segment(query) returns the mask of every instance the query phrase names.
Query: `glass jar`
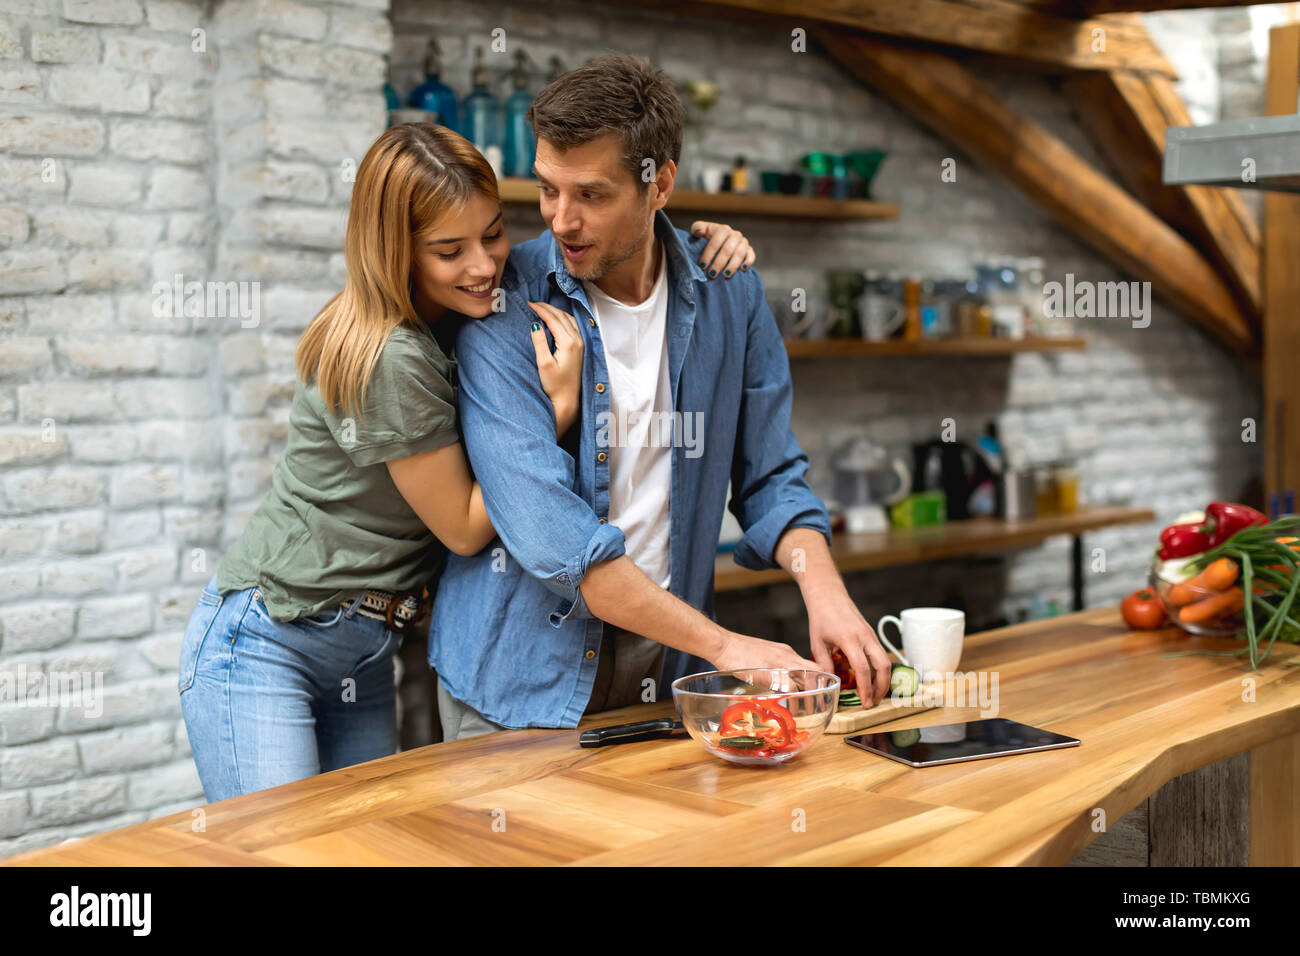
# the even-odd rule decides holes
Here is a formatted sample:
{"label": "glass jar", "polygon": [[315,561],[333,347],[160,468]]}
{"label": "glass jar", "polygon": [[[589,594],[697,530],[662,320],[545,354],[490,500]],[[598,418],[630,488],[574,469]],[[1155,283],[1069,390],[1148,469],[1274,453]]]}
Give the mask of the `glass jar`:
{"label": "glass jar", "polygon": [[996,337],[1014,339],[1024,337],[1024,310],[1020,295],[1020,280],[1014,259],[1003,257],[995,263],[990,263],[987,268],[987,280],[993,332]]}
{"label": "glass jar", "polygon": [[1045,260],[1039,257],[1028,257],[1020,260],[1020,299],[1025,317],[1025,334],[1035,336],[1044,336],[1047,332],[1043,306],[1044,292]]}
{"label": "glass jar", "polygon": [[1057,511],[1062,514],[1074,513],[1078,508],[1079,477],[1077,467],[1064,463],[1057,466],[1054,470],[1054,480]]}
{"label": "glass jar", "polygon": [[934,284],[935,337],[947,338],[958,334],[958,324],[957,313],[959,304],[966,294],[966,284],[964,279],[950,275],[936,280]]}
{"label": "glass jar", "polygon": [[953,322],[955,333],[958,337],[973,337],[977,334],[976,330],[978,309],[982,301],[979,283],[976,278],[969,278],[963,284],[954,303]]}
{"label": "glass jar", "polygon": [[829,293],[829,312],[827,334],[830,338],[856,338],[862,335],[858,305],[864,289],[864,276],[862,272],[839,270],[834,270],[827,273],[827,281]]}
{"label": "glass jar", "polygon": [[1034,471],[1035,481],[1035,497],[1036,513],[1038,517],[1053,515],[1058,513],[1059,496],[1056,485],[1056,469],[1050,465],[1037,467]]}

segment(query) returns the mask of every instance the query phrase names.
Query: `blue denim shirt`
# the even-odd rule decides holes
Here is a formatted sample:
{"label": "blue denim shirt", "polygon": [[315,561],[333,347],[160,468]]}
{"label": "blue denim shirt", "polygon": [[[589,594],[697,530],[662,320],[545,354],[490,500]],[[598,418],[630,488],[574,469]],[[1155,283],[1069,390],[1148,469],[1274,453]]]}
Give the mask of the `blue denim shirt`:
{"label": "blue denim shirt", "polygon": [[[467,452],[498,537],[472,558],[450,555],[432,608],[429,660],[452,696],[506,727],[576,727],[591,695],[604,624],[588,611],[579,588],[591,565],[625,554],[625,534],[607,520],[610,504],[610,463],[599,425],[610,422],[609,380],[601,336],[581,283],[568,273],[551,232],[513,248],[504,275],[506,311],[463,325],[455,343],[460,372],[459,407]],[[831,541],[828,514],[805,480],[808,463],[789,426],[792,392],[786,350],[754,269],[710,281],[698,262],[707,240],[675,229],[661,210],[653,223],[667,255],[669,299],[666,331],[674,414],[690,415],[692,429],[674,429],[670,498],[670,592],[712,618],[714,563],[729,481],[732,485],[731,509],[746,533],[733,552],[736,564],[753,569],[771,568],[777,539],[790,527],[812,527]],[[553,405],[542,389],[529,329],[535,318],[529,300],[547,302],[573,315],[585,338],[580,419],[558,443]],[[708,662],[667,647],[656,695],[667,698],[672,679],[712,668]]]}

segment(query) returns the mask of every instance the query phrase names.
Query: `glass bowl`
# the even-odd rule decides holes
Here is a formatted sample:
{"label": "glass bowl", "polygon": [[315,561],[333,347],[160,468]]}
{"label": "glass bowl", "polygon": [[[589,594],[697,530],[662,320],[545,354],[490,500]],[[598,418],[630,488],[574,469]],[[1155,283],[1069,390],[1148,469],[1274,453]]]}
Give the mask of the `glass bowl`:
{"label": "glass bowl", "polygon": [[[1215,597],[1224,592],[1191,585],[1162,577],[1160,573],[1162,563],[1156,559],[1150,568],[1149,581],[1151,587],[1161,602],[1171,623],[1191,634],[1209,637],[1234,637],[1244,622],[1240,608],[1220,612],[1203,619],[1192,621],[1185,620],[1182,615],[1205,599]],[[1232,587],[1240,589],[1240,579]]]}
{"label": "glass bowl", "polygon": [[813,670],[755,668],[731,671],[718,671],[686,676],[673,682],[672,689],[680,718],[687,732],[711,754],[733,763],[749,765],[776,765],[792,759],[809,748],[821,737],[837,709],[840,681],[834,674]]}

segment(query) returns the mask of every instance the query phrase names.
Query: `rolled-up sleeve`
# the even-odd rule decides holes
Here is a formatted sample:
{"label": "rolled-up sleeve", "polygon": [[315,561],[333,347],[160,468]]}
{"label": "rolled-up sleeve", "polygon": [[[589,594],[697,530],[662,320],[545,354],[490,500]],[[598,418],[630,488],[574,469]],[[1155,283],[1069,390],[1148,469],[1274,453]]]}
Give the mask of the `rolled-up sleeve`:
{"label": "rolled-up sleeve", "polygon": [[530,334],[533,311],[521,300],[509,295],[505,313],[467,322],[457,338],[457,357],[460,367],[459,409],[467,451],[482,492],[486,510],[504,547],[526,572],[541,581],[562,600],[549,618],[555,626],[571,618],[592,617],[579,590],[591,565],[623,555],[627,547],[622,529],[600,521],[591,506],[575,492],[575,463],[572,455],[557,443],[554,409],[541,384]]}
{"label": "rolled-up sleeve", "polygon": [[745,533],[733,551],[733,560],[741,566],[757,570],[779,566],[774,559],[777,541],[789,528],[806,527],[822,533],[829,545],[831,538],[829,517],[823,504],[804,479],[810,463],[790,428],[792,389],[788,357],[776,323],[763,295],[761,281],[755,271],[749,285],[749,314],[742,403],[731,473],[732,495],[730,507]]}

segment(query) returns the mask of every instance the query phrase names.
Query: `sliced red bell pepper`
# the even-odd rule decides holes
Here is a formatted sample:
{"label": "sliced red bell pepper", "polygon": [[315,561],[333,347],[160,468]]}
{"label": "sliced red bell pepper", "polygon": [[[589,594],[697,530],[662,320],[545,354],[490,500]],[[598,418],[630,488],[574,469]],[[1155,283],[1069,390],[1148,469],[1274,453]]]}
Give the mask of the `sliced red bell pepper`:
{"label": "sliced red bell pepper", "polygon": [[775,719],[780,728],[779,733],[787,742],[792,739],[797,732],[797,727],[793,715],[782,702],[785,698],[781,698],[770,701],[763,701],[762,704],[769,719]]}
{"label": "sliced red bell pepper", "polygon": [[[793,716],[787,708],[775,701],[770,702],[762,699],[747,699],[734,703],[725,709],[720,719],[720,734],[723,739],[730,736],[763,737],[768,739],[771,745],[782,746],[793,741],[798,732]],[[748,749],[747,754],[764,755]]]}
{"label": "sliced red bell pepper", "polygon": [[765,708],[755,701],[740,701],[731,705],[723,712],[720,722],[720,733],[724,736],[764,736],[759,731],[764,730],[767,717]]}

